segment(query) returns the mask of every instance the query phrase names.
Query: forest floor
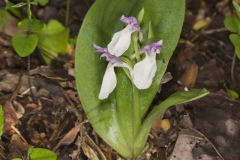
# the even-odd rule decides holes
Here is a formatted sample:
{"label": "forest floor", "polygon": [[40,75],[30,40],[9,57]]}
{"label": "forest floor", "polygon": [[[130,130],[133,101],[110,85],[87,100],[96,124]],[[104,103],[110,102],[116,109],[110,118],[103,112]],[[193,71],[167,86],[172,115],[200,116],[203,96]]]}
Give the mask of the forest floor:
{"label": "forest floor", "polygon": [[[187,9],[181,38],[168,67],[168,72],[172,73],[173,79],[162,86],[161,92],[154,98],[158,101],[165,98],[176,90],[196,88],[206,88],[211,92],[209,96],[197,101],[184,105],[172,107],[165,112],[164,119],[170,123],[169,128],[162,129],[162,122],[160,118],[153,124],[151,133],[148,142],[148,150],[138,159],[147,160],[163,160],[167,159],[174,160],[240,160],[240,101],[232,99],[227,92],[231,89],[240,93],[240,63],[237,58],[233,74],[231,68],[234,57],[234,49],[229,39],[229,33],[224,27],[223,23],[225,16],[234,14],[230,0],[187,0]],[[121,160],[120,156],[100,139],[91,127],[85,115],[78,97],[74,77],[74,45],[69,45],[68,53],[54,60],[51,65],[45,65],[41,59],[37,50],[31,57],[30,70],[28,75],[28,58],[18,58],[11,45],[11,36],[17,32],[16,24],[18,19],[12,16],[4,28],[0,30],[0,104],[3,104],[5,117],[4,134],[0,143],[0,159],[9,160],[15,157],[25,157],[29,146],[48,148],[56,152],[60,160],[78,160],[91,159],[95,156],[102,160],[101,153],[105,154],[106,160]],[[46,23],[51,19],[57,19],[64,23],[66,12],[66,5],[64,0],[50,0],[46,7],[33,7],[33,14]],[[68,26],[70,30],[71,37],[76,37],[84,17],[93,2],[89,0],[72,0]],[[0,7],[5,4],[1,1]]]}

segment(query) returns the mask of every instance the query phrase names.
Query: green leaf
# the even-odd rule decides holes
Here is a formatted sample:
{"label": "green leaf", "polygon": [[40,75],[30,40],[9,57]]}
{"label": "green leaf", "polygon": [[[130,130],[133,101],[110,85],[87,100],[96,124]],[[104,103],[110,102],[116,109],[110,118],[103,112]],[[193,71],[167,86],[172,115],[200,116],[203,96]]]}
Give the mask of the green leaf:
{"label": "green leaf", "polygon": [[233,0],[233,5],[239,18],[240,18],[240,7],[238,3],[234,1]]}
{"label": "green leaf", "polygon": [[40,50],[42,54],[41,54],[46,63],[49,64],[53,58],[56,58],[59,54],[64,53],[66,53],[68,43],[69,35],[69,30],[62,25],[61,23],[56,20],[51,20],[46,26],[45,24],[43,28],[41,31],[38,35],[39,35],[39,44]]}
{"label": "green leaf", "polygon": [[226,17],[224,20],[224,24],[227,29],[232,32],[238,33],[240,30],[240,21],[237,17],[233,16],[228,16],[230,17]]}
{"label": "green leaf", "polygon": [[38,3],[42,6],[45,6],[48,2],[48,0],[36,0],[34,1]]}
{"label": "green leaf", "polygon": [[47,149],[41,148],[31,148],[30,150],[29,148],[28,155],[31,159],[32,160],[57,160],[57,155],[53,152]]}
{"label": "green leaf", "polygon": [[15,5],[14,4],[8,1],[6,4],[5,9],[10,12],[15,16],[19,18],[21,18],[21,14],[18,8],[11,7]]}
{"label": "green leaf", "polygon": [[66,29],[59,21],[53,19],[49,21],[47,25],[44,25],[44,27],[41,32],[42,34],[49,35],[53,35],[58,33],[61,32]]}
{"label": "green leaf", "polygon": [[237,55],[237,56],[240,60],[240,36],[237,34],[231,34],[230,37],[230,39],[233,45],[234,45],[235,51]]}
{"label": "green leaf", "polygon": [[144,8],[142,8],[137,17],[137,19],[139,23],[140,25],[142,21],[144,16]]}
{"label": "green leaf", "polygon": [[0,105],[0,138],[2,136],[3,132],[4,120],[4,116],[3,109],[2,105]]}
{"label": "green leaf", "polygon": [[193,89],[195,90],[185,91],[179,91],[175,93],[162,102],[158,105],[154,107],[152,111],[148,114],[146,119],[144,121],[140,131],[137,137],[138,141],[137,142],[139,143],[135,143],[135,148],[140,151],[144,146],[144,143],[142,143],[147,141],[148,131],[149,133],[150,129],[152,124],[156,119],[158,116],[162,115],[167,108],[174,105],[177,105],[189,102],[201,98],[205,96],[210,93],[205,89]]}
{"label": "green leaf", "polygon": [[14,158],[11,160],[22,160],[24,159],[18,158]]}
{"label": "green leaf", "polygon": [[[161,80],[166,70],[170,58],[177,44],[180,35],[184,17],[185,1],[183,0],[172,1],[166,0],[135,0],[131,1],[127,0],[97,0],[87,14],[83,23],[78,37],[76,55],[76,76],[78,91],[84,109],[95,130],[103,139],[123,156],[127,158],[135,157],[140,153],[139,149],[135,150],[134,145],[138,140],[134,134],[139,131],[134,130],[136,121],[133,115],[135,114],[133,105],[140,108],[140,118],[143,120],[155,95],[159,89]],[[164,43],[164,49],[157,59],[158,70],[151,88],[139,92],[139,97],[133,97],[133,88],[132,84],[124,72],[121,68],[116,68],[115,70],[117,74],[117,86],[115,90],[106,101],[99,101],[98,96],[103,76],[107,64],[104,60],[100,60],[99,56],[92,47],[94,43],[105,46],[109,43],[113,34],[123,28],[123,24],[119,20],[121,15],[132,16],[137,16],[143,7],[145,10],[141,28],[147,31],[150,20],[151,22],[153,36],[153,40],[158,40],[163,39]],[[133,104],[133,99],[139,99],[139,101]],[[131,49],[130,49],[126,55],[131,54]]]}
{"label": "green leaf", "polygon": [[19,34],[15,35],[12,39],[12,43],[13,47],[17,53],[20,57],[24,57],[28,56],[33,53],[33,52],[36,48],[38,43],[38,36],[34,34],[28,34],[30,35],[22,34]]}
{"label": "green leaf", "polygon": [[25,31],[38,32],[42,30],[40,29],[42,29],[44,25],[40,20],[34,19],[31,20],[25,19],[23,20],[18,23],[18,27],[23,30]]}
{"label": "green leaf", "polygon": [[231,89],[227,89],[227,94],[234,100],[235,100],[239,99],[239,95],[237,91],[236,93],[236,91]]}

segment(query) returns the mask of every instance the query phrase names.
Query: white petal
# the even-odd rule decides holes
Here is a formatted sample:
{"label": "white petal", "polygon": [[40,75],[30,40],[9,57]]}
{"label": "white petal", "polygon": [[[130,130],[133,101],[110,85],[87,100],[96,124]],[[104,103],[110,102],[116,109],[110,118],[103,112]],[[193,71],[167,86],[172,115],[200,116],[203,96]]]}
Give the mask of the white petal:
{"label": "white petal", "polygon": [[106,70],[103,78],[101,87],[99,95],[99,99],[102,100],[107,98],[111,92],[115,89],[117,82],[116,75],[114,71],[114,65],[110,63],[109,63]]}
{"label": "white petal", "polygon": [[132,72],[133,72],[131,67],[127,64],[122,62],[118,63],[114,63],[116,64],[109,63],[106,70],[103,78],[101,87],[99,95],[99,99],[102,100],[108,98],[109,94],[115,89],[117,82],[116,75],[114,69],[114,67],[125,67],[129,69],[131,75],[132,77]]}
{"label": "white petal", "polygon": [[129,47],[131,42],[131,35],[134,31],[132,30],[130,26],[126,26],[124,29],[114,34],[111,41],[108,45],[108,47],[107,47],[109,52],[111,52],[109,53],[118,57],[122,55]]}
{"label": "white petal", "polygon": [[141,61],[136,64],[135,65],[133,69],[133,81],[137,88],[140,89],[146,89],[150,87],[152,83],[154,77],[157,69],[156,60],[156,54],[146,54],[146,57]]}

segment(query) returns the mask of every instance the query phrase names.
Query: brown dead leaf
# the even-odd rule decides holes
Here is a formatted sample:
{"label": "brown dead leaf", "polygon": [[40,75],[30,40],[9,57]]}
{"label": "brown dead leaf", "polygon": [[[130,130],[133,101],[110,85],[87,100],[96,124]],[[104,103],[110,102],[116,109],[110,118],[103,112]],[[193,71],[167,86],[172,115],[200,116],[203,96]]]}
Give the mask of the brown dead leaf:
{"label": "brown dead leaf", "polygon": [[159,132],[161,129],[161,120],[162,120],[159,116],[153,123],[151,128],[156,132]]}
{"label": "brown dead leaf", "polygon": [[[85,141],[90,148],[88,148],[89,153],[92,154],[93,157],[92,158],[96,157],[94,156],[97,155],[97,158],[101,160],[107,160],[104,154],[100,148],[99,149],[99,145],[97,145],[87,133],[88,132],[85,132],[85,136],[84,143]],[[83,148],[82,148],[83,150],[85,149]],[[91,159],[94,160],[96,159]],[[93,153],[92,151],[93,149]]]}
{"label": "brown dead leaf", "polygon": [[20,123],[19,118],[18,120],[17,114],[14,108],[13,107],[12,103],[9,101],[7,101],[4,105],[3,109],[4,113],[4,133],[7,134],[11,134],[12,126],[13,126]]}
{"label": "brown dead leaf", "polygon": [[209,17],[208,17],[204,19],[201,19],[197,21],[196,22],[193,26],[193,29],[197,31],[209,25],[212,21],[213,20]]}
{"label": "brown dead leaf", "polygon": [[78,147],[74,150],[73,150],[71,154],[69,154],[69,157],[73,158],[72,159],[72,160],[76,160],[80,154],[81,153],[81,149],[83,138],[82,136],[78,136],[77,141],[76,139],[75,145]]}
{"label": "brown dead leaf", "polygon": [[69,131],[59,142],[54,148],[54,150],[56,150],[62,145],[68,145],[72,143],[73,143],[73,142],[80,130],[82,126],[82,124],[80,124],[76,126]]}
{"label": "brown dead leaf", "polygon": [[82,147],[84,154],[87,156],[89,160],[99,160],[98,155],[97,157],[97,153],[95,153],[95,152],[87,143],[83,142]]}
{"label": "brown dead leaf", "polygon": [[179,83],[185,87],[190,88],[194,87],[194,86],[196,82],[196,80],[198,76],[198,65],[193,63],[194,64],[190,64],[186,69],[179,81]]}
{"label": "brown dead leaf", "polygon": [[152,125],[152,129],[156,132],[158,133],[162,131],[167,132],[171,127],[171,123],[169,119],[161,119],[161,117],[160,117],[156,119]]}
{"label": "brown dead leaf", "polygon": [[22,156],[27,154],[27,151],[29,147],[29,144],[25,141],[23,141],[21,137],[17,134],[13,134],[11,137],[10,142],[11,145],[9,147],[9,151],[10,155],[8,155],[9,159],[11,156],[11,158],[15,157],[13,158],[18,157],[22,157]]}

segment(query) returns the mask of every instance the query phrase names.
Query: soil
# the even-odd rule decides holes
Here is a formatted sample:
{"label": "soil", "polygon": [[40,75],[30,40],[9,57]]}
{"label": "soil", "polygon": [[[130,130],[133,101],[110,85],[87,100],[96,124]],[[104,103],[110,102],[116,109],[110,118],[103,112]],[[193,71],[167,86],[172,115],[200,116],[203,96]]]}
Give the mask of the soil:
{"label": "soil", "polygon": [[[168,67],[168,72],[172,73],[173,79],[169,82],[162,85],[162,92],[155,96],[156,101],[162,100],[175,91],[181,89],[206,88],[211,92],[209,96],[185,105],[170,107],[163,116],[154,123],[148,142],[148,150],[138,159],[147,160],[240,160],[240,99],[232,99],[228,94],[228,88],[240,93],[240,73],[240,64],[237,58],[234,70],[231,74],[231,68],[234,57],[234,49],[229,40],[229,32],[223,27],[224,16],[233,15],[234,11],[230,0],[187,0],[186,15],[181,38]],[[27,70],[29,58],[18,58],[11,45],[11,36],[17,32],[16,26],[17,18],[12,16],[4,30],[0,28],[0,102],[4,107],[5,120],[4,133],[0,142],[0,159],[7,160],[16,157],[26,158],[27,149],[31,146],[48,148],[56,152],[59,160],[83,160],[92,159],[95,155],[101,160],[103,152],[107,160],[118,160],[123,159],[119,155],[101,140],[93,130],[84,113],[76,91],[74,76],[74,45],[70,45],[68,53],[54,60],[51,65],[46,66],[39,57],[39,53],[34,53],[31,57],[29,77]],[[59,0],[49,0],[49,4],[44,7],[33,7],[33,15],[46,22],[53,18],[65,23],[66,7],[65,1]],[[84,17],[93,2],[92,0],[72,0],[68,25],[72,37],[76,37]],[[168,127],[164,129],[162,118],[169,122]],[[4,6],[4,2],[0,2],[0,7]]]}

